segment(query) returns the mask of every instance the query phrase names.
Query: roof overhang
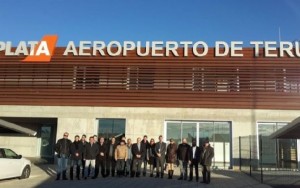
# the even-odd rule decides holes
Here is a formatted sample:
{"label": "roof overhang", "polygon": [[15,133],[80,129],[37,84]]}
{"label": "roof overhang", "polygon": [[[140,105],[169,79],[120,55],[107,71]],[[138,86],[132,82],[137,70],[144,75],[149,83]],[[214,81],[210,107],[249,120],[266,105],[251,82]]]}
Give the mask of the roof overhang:
{"label": "roof overhang", "polygon": [[299,117],[295,119],[287,125],[270,135],[271,138],[276,139],[276,138],[281,139],[300,139],[300,117]]}
{"label": "roof overhang", "polygon": [[2,119],[0,119],[0,126],[8,129],[14,130],[14,131],[30,135],[31,136],[36,136],[37,132],[27,128],[21,126],[14,123],[9,122]]}

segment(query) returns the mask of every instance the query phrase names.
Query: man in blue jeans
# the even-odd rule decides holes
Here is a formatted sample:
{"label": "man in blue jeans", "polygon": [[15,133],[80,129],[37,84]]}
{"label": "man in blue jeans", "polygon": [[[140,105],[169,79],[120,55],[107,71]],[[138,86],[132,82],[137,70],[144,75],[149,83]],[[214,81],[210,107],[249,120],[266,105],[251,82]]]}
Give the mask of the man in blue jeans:
{"label": "man in blue jeans", "polygon": [[57,172],[57,176],[56,180],[60,180],[61,175],[62,173],[62,178],[63,180],[67,180],[66,173],[67,169],[68,159],[70,155],[70,148],[72,143],[71,140],[68,139],[69,133],[65,132],[63,136],[63,138],[58,140],[55,146],[55,151],[57,154],[57,161],[58,165]]}

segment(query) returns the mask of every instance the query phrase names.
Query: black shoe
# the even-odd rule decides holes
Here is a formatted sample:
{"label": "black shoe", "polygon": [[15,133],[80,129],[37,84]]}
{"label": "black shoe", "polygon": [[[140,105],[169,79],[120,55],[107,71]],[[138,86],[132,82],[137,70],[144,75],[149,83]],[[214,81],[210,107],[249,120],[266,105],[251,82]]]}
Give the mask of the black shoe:
{"label": "black shoe", "polygon": [[84,177],[85,180],[87,180],[87,177]]}
{"label": "black shoe", "polygon": [[150,174],[150,177],[153,177],[153,174]]}
{"label": "black shoe", "polygon": [[57,177],[56,180],[60,180],[60,176],[62,175],[58,174],[57,173]]}
{"label": "black shoe", "polygon": [[93,175],[92,179],[96,179],[98,177],[94,176]]}
{"label": "black shoe", "polygon": [[206,181],[202,181],[199,183],[208,183]]}
{"label": "black shoe", "polygon": [[178,180],[183,180],[183,177],[179,177]]}
{"label": "black shoe", "polygon": [[143,174],[144,178],[146,175],[145,171]]}
{"label": "black shoe", "polygon": [[189,179],[190,182],[194,180],[190,179]]}

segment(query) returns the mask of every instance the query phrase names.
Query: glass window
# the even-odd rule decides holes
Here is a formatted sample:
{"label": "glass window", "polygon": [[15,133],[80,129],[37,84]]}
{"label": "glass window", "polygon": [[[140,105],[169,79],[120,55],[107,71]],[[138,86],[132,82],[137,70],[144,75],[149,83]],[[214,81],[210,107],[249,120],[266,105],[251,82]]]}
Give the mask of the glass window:
{"label": "glass window", "polygon": [[103,118],[105,119],[98,119],[98,135],[99,137],[102,136],[106,139],[113,137],[116,137],[116,140],[120,140],[118,139],[125,135],[125,126],[126,120],[124,119],[109,119]]}
{"label": "glass window", "polygon": [[188,143],[191,144],[192,144],[192,140],[195,139],[196,139],[197,133],[197,123],[191,123],[183,122],[182,125],[182,138],[186,138]]}
{"label": "glass window", "polygon": [[168,141],[171,138],[173,138],[177,144],[180,143],[181,143],[181,122],[168,122],[167,125],[167,137],[166,137]]}
{"label": "glass window", "polygon": [[6,158],[10,158],[13,159],[18,157],[18,155],[16,153],[9,149],[4,149],[4,151]]}
{"label": "glass window", "polygon": [[198,121],[167,121],[166,124],[167,135],[166,137],[168,141],[171,138],[175,139],[176,143],[180,145],[182,138],[186,138],[189,144],[191,144],[193,139],[197,139],[197,145],[202,146],[205,140],[209,140],[211,144],[215,149],[215,156],[213,160],[213,166],[217,166],[219,168],[231,168],[231,155],[232,157],[231,148],[231,123],[226,121],[222,122],[208,121],[210,122]]}

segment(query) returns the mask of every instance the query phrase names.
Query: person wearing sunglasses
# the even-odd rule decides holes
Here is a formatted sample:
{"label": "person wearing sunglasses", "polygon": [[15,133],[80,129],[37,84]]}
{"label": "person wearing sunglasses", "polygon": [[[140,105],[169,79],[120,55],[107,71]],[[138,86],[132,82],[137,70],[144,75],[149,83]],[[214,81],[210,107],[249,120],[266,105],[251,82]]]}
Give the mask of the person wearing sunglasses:
{"label": "person wearing sunglasses", "polygon": [[68,139],[69,134],[70,133],[66,132],[63,134],[63,138],[59,139],[56,144],[55,146],[55,150],[57,159],[57,176],[56,180],[60,180],[61,174],[63,180],[67,180],[66,173],[67,169],[68,159],[70,155],[70,150],[72,142],[72,141]]}

